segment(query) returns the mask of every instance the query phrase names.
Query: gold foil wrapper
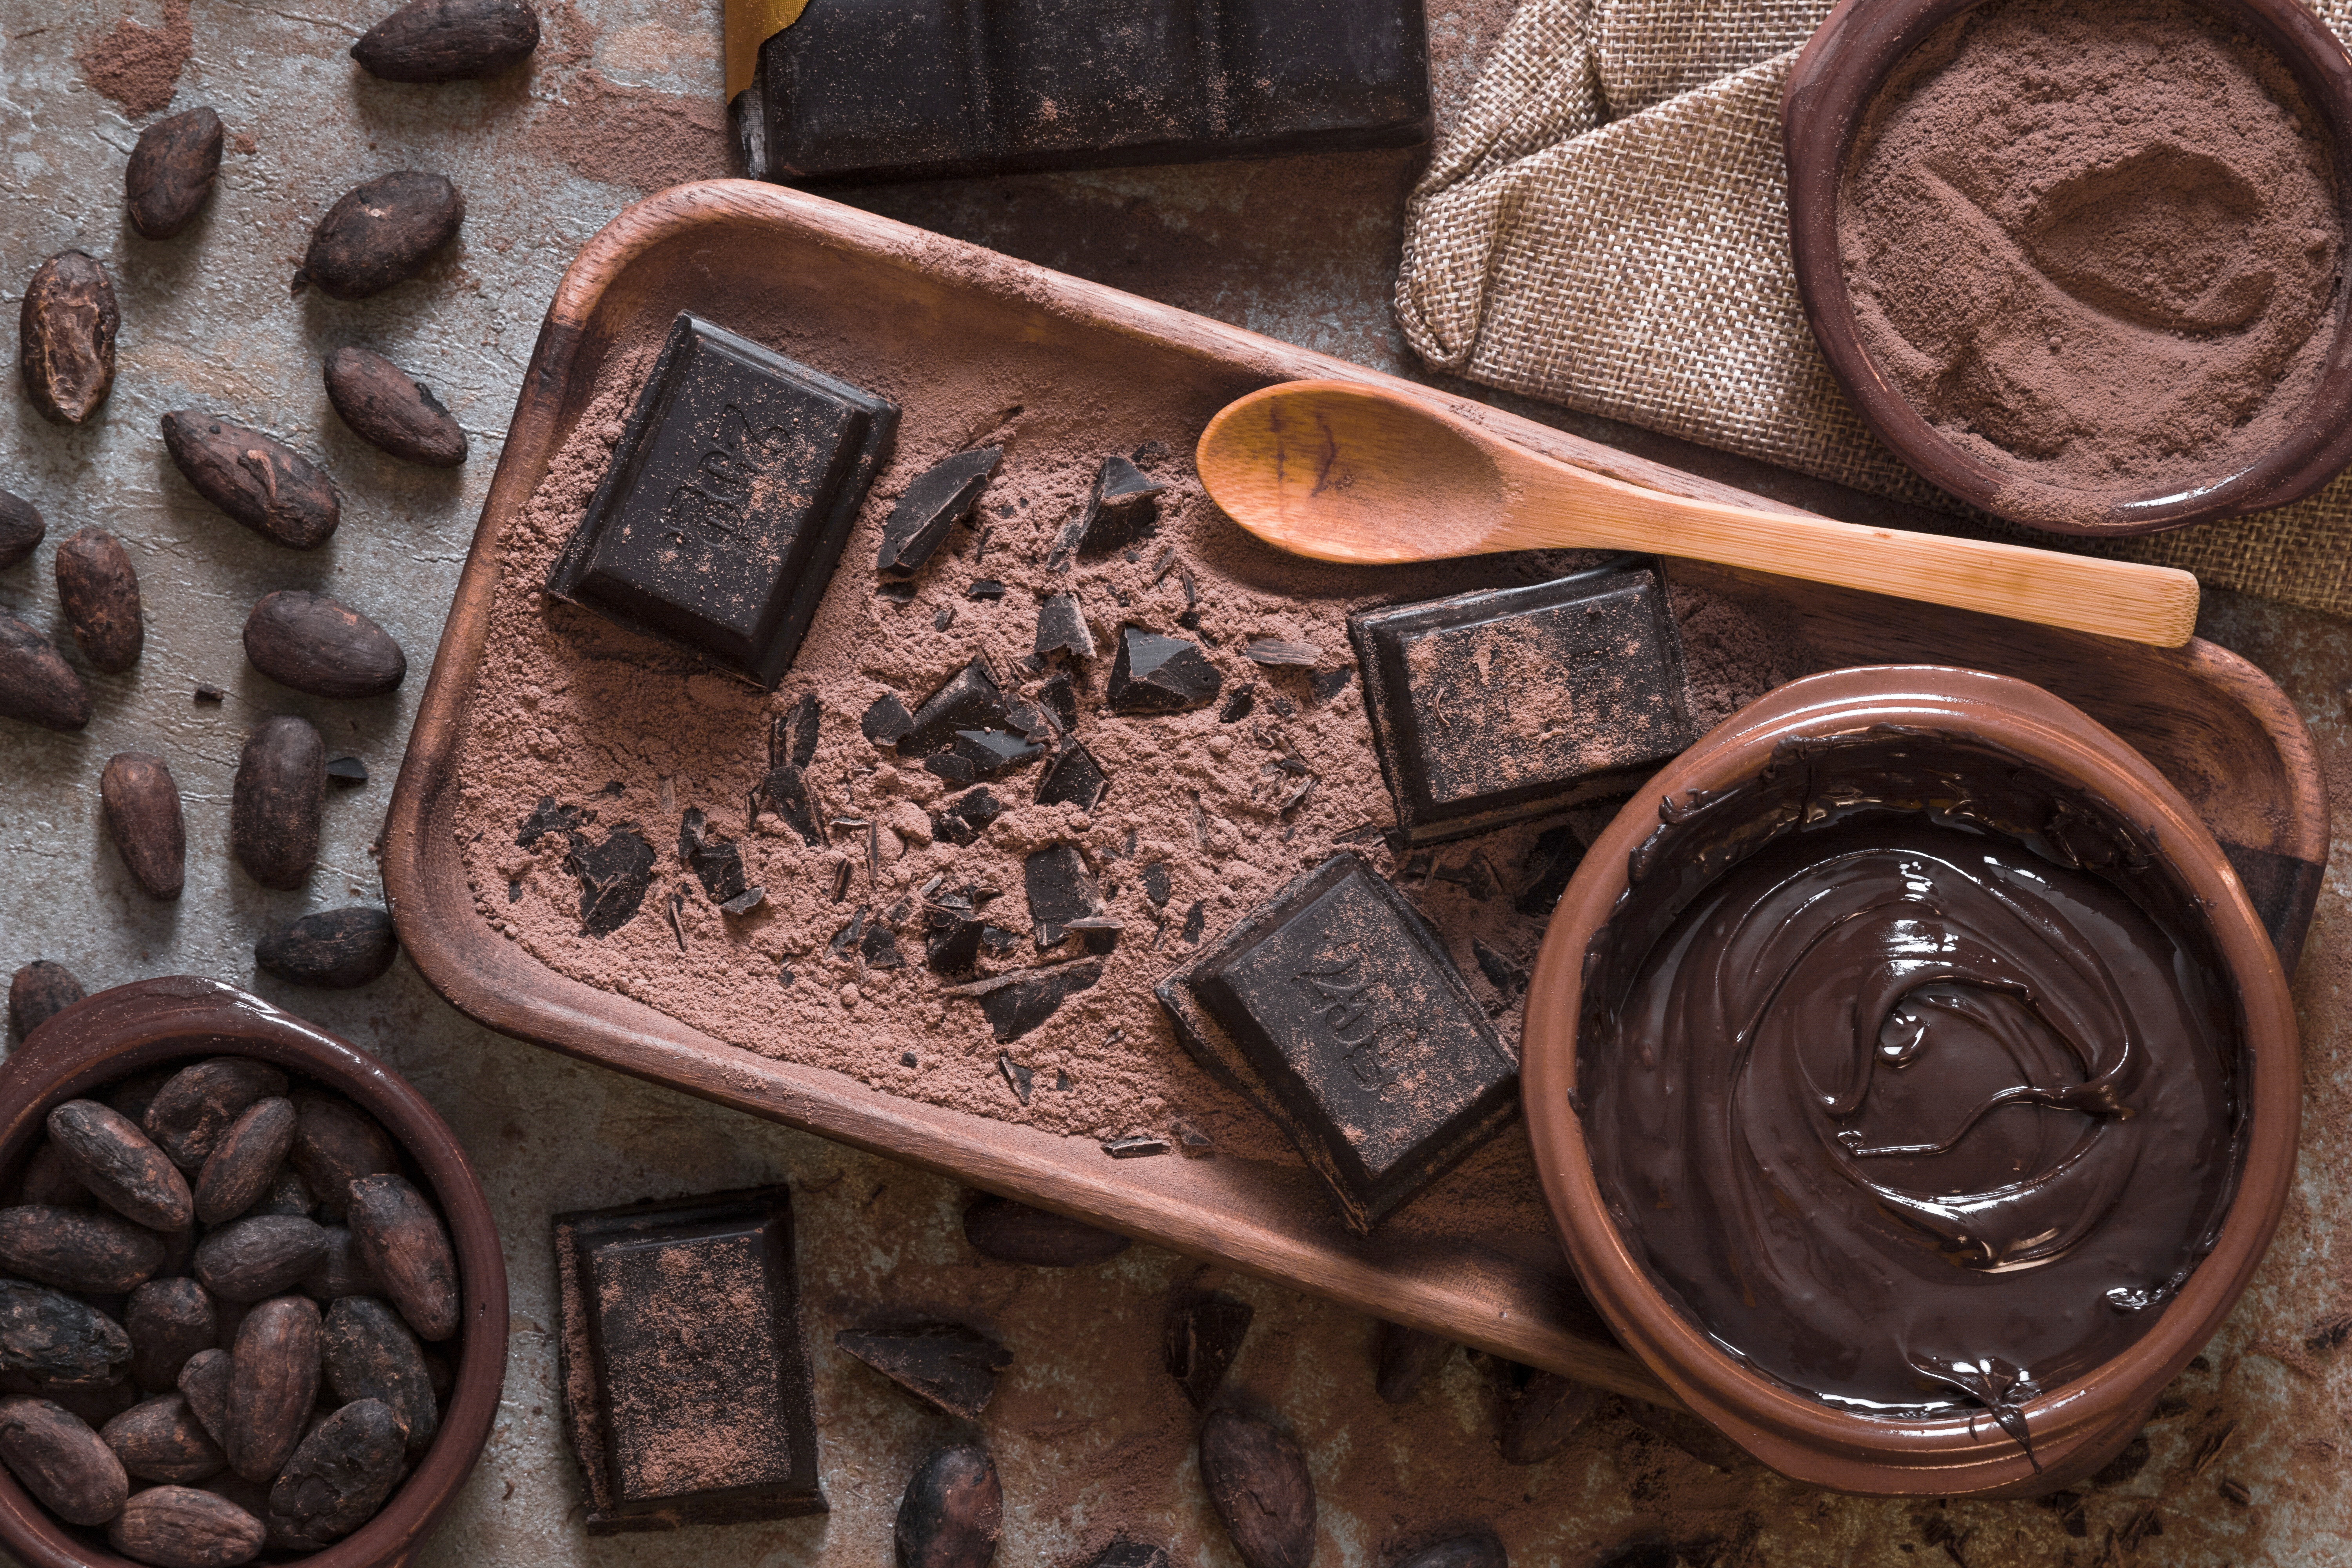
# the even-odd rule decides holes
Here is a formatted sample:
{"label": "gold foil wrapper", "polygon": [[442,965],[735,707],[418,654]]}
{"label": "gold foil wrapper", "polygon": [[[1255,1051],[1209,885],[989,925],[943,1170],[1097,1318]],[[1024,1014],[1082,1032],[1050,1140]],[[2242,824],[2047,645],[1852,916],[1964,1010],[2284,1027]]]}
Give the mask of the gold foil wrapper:
{"label": "gold foil wrapper", "polygon": [[726,73],[725,93],[729,101],[751,84],[755,75],[760,47],[771,37],[796,22],[810,0],[725,0],[723,44]]}

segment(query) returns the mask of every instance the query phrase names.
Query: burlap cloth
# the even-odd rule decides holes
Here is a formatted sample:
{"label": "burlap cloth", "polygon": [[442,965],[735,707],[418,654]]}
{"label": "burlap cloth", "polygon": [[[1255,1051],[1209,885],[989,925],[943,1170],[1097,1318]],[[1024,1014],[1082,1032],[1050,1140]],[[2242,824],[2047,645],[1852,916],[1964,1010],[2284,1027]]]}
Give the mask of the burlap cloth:
{"label": "burlap cloth", "polygon": [[[1832,7],[1829,0],[1523,0],[1409,203],[1397,310],[1409,342],[1431,367],[1955,514],[1967,510],[1912,471],[1864,427],[1816,349],[1802,314],[1789,253],[1779,101],[1794,56]],[[2206,583],[2344,616],[2352,608],[2352,474],[2302,502],[2242,519],[2096,545],[2097,551],[2190,569]],[[2352,22],[2352,0],[2314,6],[2340,37]],[[2057,535],[2033,534],[2039,543],[2081,548]]]}

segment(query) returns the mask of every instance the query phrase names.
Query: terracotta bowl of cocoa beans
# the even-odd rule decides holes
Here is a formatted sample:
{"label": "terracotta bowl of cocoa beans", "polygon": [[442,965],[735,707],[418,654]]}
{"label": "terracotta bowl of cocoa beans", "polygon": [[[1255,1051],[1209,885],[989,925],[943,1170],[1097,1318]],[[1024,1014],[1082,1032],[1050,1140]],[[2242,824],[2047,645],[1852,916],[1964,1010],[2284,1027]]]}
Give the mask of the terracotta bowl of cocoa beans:
{"label": "terracotta bowl of cocoa beans", "polygon": [[509,1305],[500,1246],[478,1179],[449,1128],[414,1089],[371,1056],[260,999],[209,980],[171,976],[93,994],[38,1026],[0,1068],[0,1548],[31,1568],[226,1568],[255,1560],[355,1568],[406,1563],[474,1468],[495,1416],[503,1379]]}

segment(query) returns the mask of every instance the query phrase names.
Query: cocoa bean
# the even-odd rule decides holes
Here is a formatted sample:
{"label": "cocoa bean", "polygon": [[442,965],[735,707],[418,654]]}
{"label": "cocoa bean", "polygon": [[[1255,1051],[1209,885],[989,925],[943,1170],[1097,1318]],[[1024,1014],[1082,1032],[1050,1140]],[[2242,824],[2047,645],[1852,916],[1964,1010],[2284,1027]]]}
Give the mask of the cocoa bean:
{"label": "cocoa bean", "polygon": [[964,1215],[964,1232],[969,1244],[984,1256],[1003,1261],[1049,1267],[1074,1267],[1101,1262],[1124,1251],[1130,1243],[1127,1237],[1006,1198],[985,1194],[969,1205]]}
{"label": "cocoa bean", "polygon": [[1538,1464],[1560,1453],[1597,1411],[1602,1397],[1600,1390],[1553,1373],[1538,1373],[1507,1405],[1502,1418],[1499,1435],[1500,1452],[1507,1464],[1524,1465]]}
{"label": "cocoa bean", "polygon": [[1390,1404],[1406,1403],[1451,1357],[1456,1345],[1441,1336],[1384,1321],[1380,1324],[1376,1387],[1380,1398]]}
{"label": "cocoa bean", "polygon": [[132,1342],[123,1326],[85,1302],[46,1287],[0,1278],[0,1363],[54,1385],[100,1385],[118,1381],[135,1355]]}
{"label": "cocoa bean", "polygon": [[173,1233],[193,1224],[194,1207],[186,1182],[171,1160],[131,1119],[96,1100],[76,1100],[51,1110],[46,1122],[52,1143],[74,1171],[83,1186],[108,1206],[138,1224],[158,1232]]}
{"label": "cocoa bean", "polygon": [[215,1295],[227,1300],[248,1302],[282,1294],[301,1279],[325,1256],[325,1230],[311,1220],[299,1216],[257,1215],[236,1221],[207,1234],[195,1248],[194,1265],[197,1279]]}
{"label": "cocoa bean", "polygon": [[86,992],[76,977],[59,963],[37,959],[22,966],[12,977],[8,996],[9,1024],[15,1037],[20,1042],[51,1016],[84,998]]}
{"label": "cocoa bean", "polygon": [[320,1371],[320,1319],[316,1306],[306,1299],[286,1295],[256,1305],[240,1326],[234,1349],[224,1446],[233,1469],[248,1480],[266,1481],[279,1470],[301,1436],[315,1396]]}
{"label": "cocoa bean", "polygon": [[92,667],[108,673],[122,673],[137,663],[143,646],[143,624],[140,586],[136,572],[118,538],[102,528],[84,527],[60,542],[52,561],[60,602],[78,646]]}
{"label": "cocoa bean", "polygon": [[346,1226],[327,1226],[328,1247],[321,1260],[300,1282],[300,1290],[323,1304],[349,1297],[382,1294],[383,1287],[367,1264]]}
{"label": "cocoa bean", "polygon": [[37,268],[25,289],[20,310],[20,374],[35,408],[51,422],[79,424],[88,419],[106,399],[113,381],[120,314],[111,283],[99,261],[77,248],[51,257]]}
{"label": "cocoa bean", "polygon": [[0,489],[0,570],[12,566],[30,557],[45,536],[46,531],[41,514],[32,503],[5,489]]}
{"label": "cocoa bean", "polygon": [[246,1212],[261,1197],[279,1171],[293,1138],[297,1117],[292,1100],[275,1097],[250,1105],[220,1141],[203,1168],[194,1192],[195,1213],[206,1225],[222,1225]]}
{"label": "cocoa bean", "polygon": [[26,1172],[20,1183],[16,1201],[21,1204],[40,1205],[68,1208],[89,1208],[94,1202],[64,1159],[48,1141],[44,1140],[28,1158]]}
{"label": "cocoa bean", "polygon": [[19,720],[55,731],[77,731],[88,726],[94,710],[89,693],[78,675],[47,639],[21,621],[0,614],[0,717]]}
{"label": "cocoa bean", "polygon": [[110,1420],[100,1432],[102,1439],[115,1453],[128,1474],[147,1480],[179,1483],[201,1480],[226,1468],[224,1452],[191,1413],[184,1396],[173,1392],[144,1401]]}
{"label": "cocoa bean", "polygon": [[331,1222],[342,1222],[347,1211],[347,1188],[361,1176],[400,1170],[399,1150],[388,1132],[366,1113],[340,1097],[311,1091],[299,1091],[293,1096],[298,1109],[297,1134],[289,1159],[317,1195],[320,1214]]}
{"label": "cocoa bean", "polygon": [[447,1232],[425,1195],[402,1175],[380,1173],[352,1180],[348,1190],[349,1224],[358,1253],[382,1284],[393,1303],[422,1339],[438,1342],[455,1335],[460,1321],[460,1280]]}
{"label": "cocoa bean", "polygon": [[1203,1488],[1246,1568],[1307,1568],[1315,1552],[1317,1506],[1311,1476],[1297,1441],[1269,1422],[1229,1409],[1213,1412],[1204,1421],[1199,1437],[1199,1467]]}
{"label": "cocoa bean", "polygon": [[462,465],[468,451],[463,428],[427,388],[380,354],[347,345],[333,352],[324,363],[325,384],[331,403],[346,425],[364,440],[392,456],[426,466],[447,468]]}
{"label": "cocoa bean", "polygon": [[297,1215],[307,1217],[313,1215],[318,1204],[306,1181],[297,1172],[282,1167],[274,1175],[263,1196],[252,1208],[255,1214]]}
{"label": "cocoa bean", "polygon": [[22,1396],[0,1397],[0,1460],[45,1506],[70,1523],[94,1526],[113,1518],[123,1509],[129,1491],[128,1479],[119,1459],[87,1423],[48,1400]]}
{"label": "cocoa bean", "polygon": [[366,984],[383,974],[397,955],[399,941],[388,912],[371,907],[352,907],[303,916],[263,938],[255,947],[256,963],[261,970],[289,984],[323,989],[348,989]]}
{"label": "cocoa bean", "polygon": [[154,1274],[165,1258],[167,1239],[110,1213],[76,1211],[47,1205],[22,1205],[0,1210],[0,1267],[21,1277],[65,1289],[100,1293],[126,1293]]}
{"label": "cocoa bean", "polygon": [[382,292],[422,271],[432,255],[456,237],[466,212],[462,196],[444,175],[403,169],[377,176],[351,190],[333,205],[314,228],[302,268],[295,277],[295,292],[312,283],[337,300],[356,300]]}
{"label": "cocoa bean", "polygon": [[269,594],[253,606],[242,639],[250,662],[261,672],[290,689],[325,698],[361,698],[383,695],[399,688],[406,670],[404,655],[391,637],[366,616],[326,596],[298,590]]}
{"label": "cocoa bean", "polygon": [[386,80],[409,83],[434,83],[494,77],[512,68],[532,53],[540,39],[537,12],[522,0],[410,0],[368,31],[351,49],[351,57],[373,75]]}
{"label": "cocoa bean", "polygon": [[152,123],[140,136],[128,163],[125,178],[127,212],[134,230],[149,240],[172,238],[192,223],[209,199],[222,158],[224,131],[216,112],[206,105]]}
{"label": "cocoa bean", "polygon": [[266,1522],[272,1545],[299,1551],[318,1550],[349,1533],[374,1515],[402,1474],[404,1430],[397,1414],[385,1403],[369,1397],[341,1406],[302,1439],[271,1489]]}
{"label": "cocoa bean", "polygon": [[1001,1484],[990,1456],[977,1443],[961,1442],[940,1446],[924,1459],[909,1482],[895,1519],[894,1541],[897,1568],[983,1568],[993,1560],[1002,1525],[1003,1501]]}
{"label": "cocoa bean", "polygon": [[163,759],[150,752],[126,752],[110,758],[100,775],[100,791],[104,824],[125,867],[143,892],[161,902],[178,900],[184,888],[185,837],[179,791]]}
{"label": "cocoa bean", "polygon": [[157,1394],[175,1389],[187,1360],[215,1343],[219,1315],[211,1296],[197,1280],[183,1278],[152,1279],[131,1291],[124,1318],[131,1346],[131,1367],[132,1378],[142,1387]]}
{"label": "cocoa bean", "polygon": [[247,740],[232,788],[231,846],[237,862],[263,887],[289,890],[299,889],[307,879],[318,856],[325,784],[324,744],[316,728],[305,718],[281,714],[268,721]]}
{"label": "cocoa bean", "polygon": [[1508,1568],[1508,1560],[1500,1542],[1492,1532],[1483,1531],[1446,1540],[1423,1549],[1395,1564],[1393,1568]]}
{"label": "cocoa bean", "polygon": [[229,1349],[209,1348],[193,1353],[182,1370],[177,1385],[195,1418],[215,1443],[225,1443],[227,1427],[228,1389],[235,1374],[233,1358]]}
{"label": "cocoa bean", "polygon": [[131,1500],[106,1530],[109,1543],[125,1556],[157,1568],[234,1568],[257,1556],[266,1541],[262,1521],[214,1492],[168,1484],[145,1489]]}
{"label": "cocoa bean", "polygon": [[282,1070],[249,1058],[221,1057],[208,1058],[173,1072],[153,1090],[141,1120],[147,1133],[183,1171],[199,1171],[231,1125],[257,1100],[287,1095],[288,1080]]}
{"label": "cocoa bean", "polygon": [[437,1428],[438,1410],[431,1378],[420,1342],[400,1317],[382,1301],[367,1296],[352,1296],[334,1301],[326,1313],[323,1325],[324,1369],[327,1386],[337,1400],[347,1403],[362,1399],[382,1401],[398,1416],[405,1431],[407,1449],[418,1453],[428,1446]]}
{"label": "cocoa bean", "polygon": [[175,466],[200,495],[232,519],[272,542],[295,549],[314,549],[333,534],[340,521],[340,497],[325,472],[279,440],[230,421],[195,410],[168,412],[162,418],[162,431]]}

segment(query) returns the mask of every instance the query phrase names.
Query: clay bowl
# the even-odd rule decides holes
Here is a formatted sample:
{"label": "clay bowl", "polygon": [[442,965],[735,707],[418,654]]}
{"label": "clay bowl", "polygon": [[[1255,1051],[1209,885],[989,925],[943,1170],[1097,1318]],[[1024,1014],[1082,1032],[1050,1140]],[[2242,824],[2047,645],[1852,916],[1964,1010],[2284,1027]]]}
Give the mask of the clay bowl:
{"label": "clay bowl", "polygon": [[[1841,180],[1849,150],[1880,87],[1897,65],[1939,26],[1985,0],[1842,0],[1798,56],[1783,94],[1782,114],[1793,261],[1799,290],[1813,334],[1837,380],[1870,427],[1915,469],[1953,496],[1984,510],[2055,532],[2098,536],[2147,533],[2280,506],[2312,494],[2352,460],[2352,310],[2343,312],[2317,386],[2285,439],[2254,459],[2185,484],[2137,492],[2051,487],[1993,466],[1944,438],[1865,353],[1846,287],[1837,237]],[[2336,152],[2341,220],[2352,249],[2352,184],[2340,177],[2352,153],[2352,56],[2299,0],[2198,0],[2269,49],[2289,67]]]}
{"label": "clay bowl", "polygon": [[[94,994],[43,1023],[0,1067],[0,1184],[14,1184],[55,1105],[162,1063],[229,1054],[258,1058],[342,1094],[379,1121],[410,1156],[413,1175],[437,1204],[449,1230],[461,1278],[463,1321],[454,1347],[453,1384],[439,1431],[428,1449],[374,1518],[344,1540],[306,1557],[266,1551],[265,1558],[323,1568],[384,1568],[410,1561],[470,1475],[489,1432],[503,1384],[509,1313],[502,1248],[479,1181],[454,1134],[415,1090],[374,1058],[257,998],[214,981],[181,976],[142,981]],[[68,1527],[48,1513],[5,1469],[0,1469],[0,1547],[30,1568],[141,1568],[106,1547],[102,1530]]]}
{"label": "clay bowl", "polygon": [[[1694,1409],[1774,1469],[1809,1485],[1865,1495],[2017,1497],[2052,1489],[2094,1473],[2137,1433],[2164,1385],[2198,1352],[2235,1302],[2270,1240],[2284,1201],[2295,1155],[2300,1091],[2294,1018],[2283,970],[2234,871],[2182,797],[2137,752],[2068,703],[2014,678],[1937,666],[1874,666],[1837,670],[1791,682],[1736,714],[1654,777],[1592,846],[1551,921],[1528,994],[1523,1055],[1524,1100],[1535,1156],[1555,1225],[1591,1299],[1622,1342]],[[2243,1164],[2215,1246],[2140,1340],[2083,1376],[2028,1402],[2023,1411],[2041,1470],[1989,1418],[1883,1419],[1849,1413],[1799,1393],[1736,1360],[1668,1300],[1605,1209],[1579,1113],[1571,1108],[1588,962],[1612,956],[1611,916],[1629,886],[1629,856],[1660,826],[1662,805],[1754,781],[1785,741],[1855,735],[1891,724],[1930,738],[1916,744],[1989,743],[2144,831],[2173,904],[2197,900],[2212,960],[2233,991],[2241,1037]]]}

